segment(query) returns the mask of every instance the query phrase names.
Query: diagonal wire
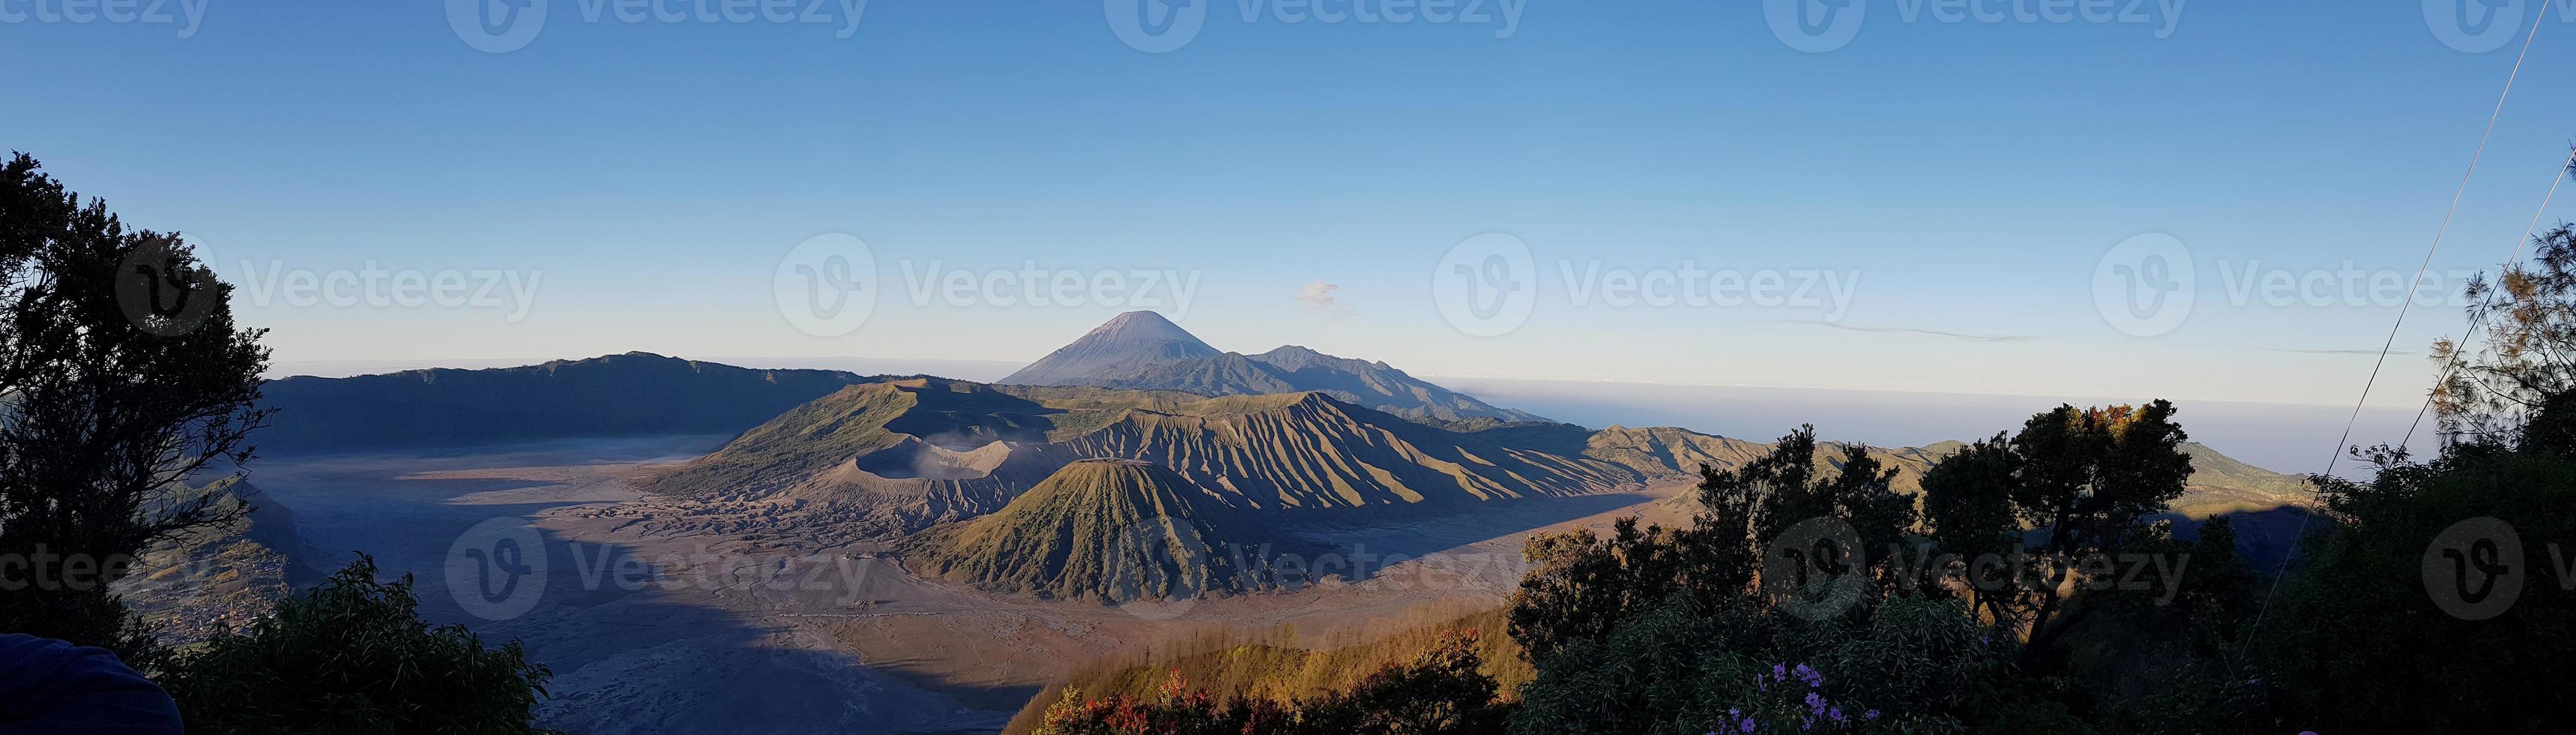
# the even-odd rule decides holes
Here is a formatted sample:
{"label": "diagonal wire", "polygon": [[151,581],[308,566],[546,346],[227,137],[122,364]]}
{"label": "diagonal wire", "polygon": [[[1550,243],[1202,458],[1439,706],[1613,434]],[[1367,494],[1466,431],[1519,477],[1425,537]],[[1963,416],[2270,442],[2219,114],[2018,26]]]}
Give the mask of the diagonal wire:
{"label": "diagonal wire", "polygon": [[[2576,169],[2576,146],[2571,146],[2570,156],[2553,175],[2552,184],[2511,255],[2504,262],[2509,264],[2519,260],[2522,252],[2536,232],[2537,224],[2548,210],[2555,193],[2568,176],[2571,169]],[[2463,339],[2472,339],[2494,306],[2498,288],[2490,288],[2479,308],[2473,312]],[[2425,402],[2420,408],[2399,446],[2404,447],[2410,446],[2412,436],[2427,414],[2434,399],[2434,392],[2428,392]],[[2459,365],[2464,354],[2455,348],[2434,382],[2436,392]]]}
{"label": "diagonal wire", "polygon": [[[2456,213],[2467,186],[2474,175],[2540,27],[2546,24],[2547,3],[2542,3],[2542,18],[2534,21],[2501,92],[2466,171],[2456,189],[2454,196],[2412,285],[2419,289]],[[2312,495],[2309,512],[2302,514],[2289,551],[2283,555],[2239,650],[2239,655],[2250,648],[2276,598],[2277,592],[2291,560],[2296,557],[2309,521],[2319,511],[2322,486],[2312,479]],[[2331,477],[2336,464],[2345,450],[2362,409],[2391,349],[2413,300],[2411,296],[2404,301],[2379,354],[2322,476]]]}

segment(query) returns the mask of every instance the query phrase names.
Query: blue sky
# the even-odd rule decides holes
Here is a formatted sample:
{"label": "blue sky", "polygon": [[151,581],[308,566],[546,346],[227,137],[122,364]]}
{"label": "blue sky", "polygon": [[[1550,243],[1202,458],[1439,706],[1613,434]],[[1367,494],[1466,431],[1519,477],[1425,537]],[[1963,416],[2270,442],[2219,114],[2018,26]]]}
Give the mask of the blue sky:
{"label": "blue sky", "polygon": [[[1241,2],[1213,3],[1198,35],[1167,54],[1122,44],[1102,3],[874,0],[845,39],[842,5],[824,23],[628,23],[556,0],[525,47],[491,54],[467,44],[439,3],[204,3],[201,23],[45,22],[65,0],[0,0],[0,61],[0,144],[38,155],[56,175],[143,225],[201,235],[228,280],[369,270],[513,274],[529,298],[505,305],[245,304],[284,361],[536,359],[643,350],[690,356],[1032,359],[1128,306],[915,302],[906,272],[1119,271],[1196,273],[1188,308],[1158,307],[1219,347],[1252,352],[1292,342],[1431,374],[1885,390],[2350,402],[2372,358],[2385,335],[2394,306],[2228,304],[2228,276],[2248,268],[2413,273],[2477,141],[2515,49],[2467,54],[2436,37],[2418,3],[2186,2],[2162,39],[2157,24],[1905,21],[1912,0],[1871,0],[1860,33],[1837,51],[1804,54],[1772,35],[1759,2],[1527,0],[1515,26],[1285,22],[1266,4],[1246,23]],[[2564,71],[2576,60],[2576,25],[2553,7],[2434,269],[2487,267],[2512,250],[2576,129]],[[1849,301],[1836,309],[1577,304],[1560,272],[1673,270],[1685,264],[1742,271],[1858,273]],[[880,300],[854,332],[817,337],[782,316],[772,279],[797,243],[824,232],[856,235],[875,258]],[[2114,245],[2146,232],[2187,244],[2201,289],[2187,320],[2149,338],[2122,333],[2097,312],[2093,274]],[[1443,317],[1432,284],[1452,246],[1485,232],[1526,242],[1538,272],[1534,309],[1507,334],[1474,337]],[[2379,402],[2412,406],[2429,377],[2422,346],[2463,321],[2449,304],[2411,314]],[[1320,280],[1332,304],[1297,298]]]}

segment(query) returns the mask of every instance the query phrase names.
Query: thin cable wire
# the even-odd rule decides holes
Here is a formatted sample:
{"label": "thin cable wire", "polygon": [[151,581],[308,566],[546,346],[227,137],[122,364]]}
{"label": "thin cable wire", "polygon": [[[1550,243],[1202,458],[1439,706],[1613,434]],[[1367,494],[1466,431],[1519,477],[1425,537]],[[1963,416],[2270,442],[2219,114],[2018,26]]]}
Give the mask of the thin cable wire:
{"label": "thin cable wire", "polygon": [[[2523,250],[2537,231],[2537,224],[2548,210],[2555,193],[2567,177],[2570,170],[2576,168],[2576,146],[2571,146],[2570,157],[2553,173],[2552,184],[2512,253],[2504,262],[2508,264],[2518,261]],[[2434,390],[2429,392],[2399,446],[2406,447],[2411,446],[2411,438],[2427,414],[2438,390],[2460,364],[2463,353],[2455,348],[2434,382]],[[2463,340],[2472,339],[2494,306],[2495,298],[2500,289],[2491,287],[2477,310],[2473,312]]]}
{"label": "thin cable wire", "polygon": [[[2472,179],[2539,30],[2546,19],[2547,3],[2542,3],[2542,18],[2533,22],[2488,122],[2433,241],[2411,286],[2419,289],[2456,213],[2467,186]],[[2322,485],[2313,484],[2309,511],[2302,514],[2289,551],[2283,555],[2256,615],[2247,630],[2246,639],[2239,651],[2240,656],[2250,648],[2273,603],[2290,562],[2297,554],[2309,521],[2318,511]],[[2369,376],[2322,476],[2331,477],[2335,466],[2348,445],[2352,432],[2414,299],[2410,297],[2400,304],[2400,310]]]}

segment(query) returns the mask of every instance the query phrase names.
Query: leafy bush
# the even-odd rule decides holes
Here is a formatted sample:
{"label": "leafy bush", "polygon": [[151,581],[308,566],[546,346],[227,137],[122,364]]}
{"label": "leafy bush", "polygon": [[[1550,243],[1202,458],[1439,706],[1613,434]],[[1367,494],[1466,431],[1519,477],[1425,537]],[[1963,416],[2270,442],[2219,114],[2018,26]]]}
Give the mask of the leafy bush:
{"label": "leafy bush", "polygon": [[[2576,592],[2566,588],[2558,555],[2576,547],[2576,458],[2554,452],[2518,450],[2482,443],[2457,446],[2427,465],[2388,463],[2370,484],[2329,481],[2330,524],[2310,552],[2310,567],[2289,580],[2260,639],[2259,659],[2272,674],[2277,699],[2300,722],[2321,731],[2576,732],[2576,716],[2563,707],[2563,682],[2576,678]],[[2444,610],[2428,594],[2427,551],[2447,528],[2478,516],[2502,520],[2519,538],[2524,558],[2498,559],[2521,573],[2519,599],[2493,618],[2467,621]]]}
{"label": "leafy bush", "polygon": [[1862,732],[2071,731],[2059,708],[2018,688],[2013,678],[2018,646],[1973,623],[1961,602],[1899,596],[1846,616],[1811,621],[1746,601],[1707,610],[1680,600],[1624,626],[1606,640],[1578,643],[1541,667],[1540,679],[1526,686],[1510,724],[1513,733],[1685,735],[1741,731],[1749,719],[1757,732],[1840,731]]}
{"label": "leafy bush", "polygon": [[253,623],[246,633],[219,632],[202,647],[173,660],[159,682],[177,699],[191,731],[215,733],[297,733],[531,732],[530,714],[552,673],[545,667],[527,661],[517,641],[489,650],[463,626],[430,626],[419,617],[411,576],[392,582],[378,581],[373,559],[363,556],[314,589],[280,603],[272,614]]}

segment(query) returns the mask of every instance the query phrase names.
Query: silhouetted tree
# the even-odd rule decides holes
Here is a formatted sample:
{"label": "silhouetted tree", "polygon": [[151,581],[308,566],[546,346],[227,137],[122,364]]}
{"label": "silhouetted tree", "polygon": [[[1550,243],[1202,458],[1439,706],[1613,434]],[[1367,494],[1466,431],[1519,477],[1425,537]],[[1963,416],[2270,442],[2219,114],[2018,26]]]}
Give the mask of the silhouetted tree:
{"label": "silhouetted tree", "polygon": [[1819,472],[1813,426],[1805,426],[1781,438],[1769,452],[1738,467],[1722,471],[1703,465],[1697,493],[1701,508],[1690,525],[1676,530],[1655,526],[1640,529],[1635,517],[1619,519],[1606,539],[1587,529],[1532,536],[1523,554],[1533,566],[1510,601],[1510,633],[1534,664],[1576,641],[1601,639],[1621,624],[1678,598],[1704,606],[1722,605],[1747,594],[1762,567],[1763,550],[1785,530],[1813,518],[1833,518],[1853,525],[1861,540],[1854,562],[1892,578],[1892,553],[1916,520],[1913,498],[1892,489],[1895,470],[1883,467],[1864,445],[1845,445],[1839,471]]}
{"label": "silhouetted tree", "polygon": [[[2037,598],[2027,625],[2036,650],[2063,599],[2059,591],[2077,574],[2076,556],[2114,552],[2183,491],[2192,472],[2190,458],[2180,449],[2187,436],[2172,418],[2176,410],[2169,401],[2156,400],[2140,408],[2124,405],[2080,410],[2068,404],[2033,416],[2007,444],[1995,439],[1978,443],[1936,466],[1925,476],[1926,507],[1933,511],[1936,538],[1966,546],[1947,550],[1964,552],[1971,548],[2014,548],[2004,534],[2025,528],[2045,530],[2044,560],[2033,593]],[[1996,514],[1998,499],[2009,499],[2015,522],[2001,525]],[[1989,597],[1988,612],[2003,612]]]}
{"label": "silhouetted tree", "polygon": [[149,645],[108,587],[150,543],[181,529],[223,520],[219,499],[186,491],[181,481],[210,464],[239,464],[251,456],[245,437],[265,416],[253,407],[269,352],[257,343],[264,330],[237,329],[230,311],[230,287],[216,280],[177,234],[129,229],[97,199],[85,203],[21,153],[0,168],[0,554],[28,562],[0,572],[28,575],[0,592],[0,629],[111,647],[133,659]]}
{"label": "silhouetted tree", "polygon": [[[1922,476],[1923,508],[1928,534],[1939,552],[1958,556],[1968,576],[1963,594],[1975,608],[1995,621],[2018,620],[2021,614],[2015,608],[2021,601],[2020,569],[1996,563],[1976,563],[1980,558],[2006,562],[2026,545],[2023,528],[2011,493],[2022,464],[2009,439],[2001,433],[1992,438],[1975,442],[1939,462]],[[1939,574],[1946,570],[1926,568],[1926,573]]]}

